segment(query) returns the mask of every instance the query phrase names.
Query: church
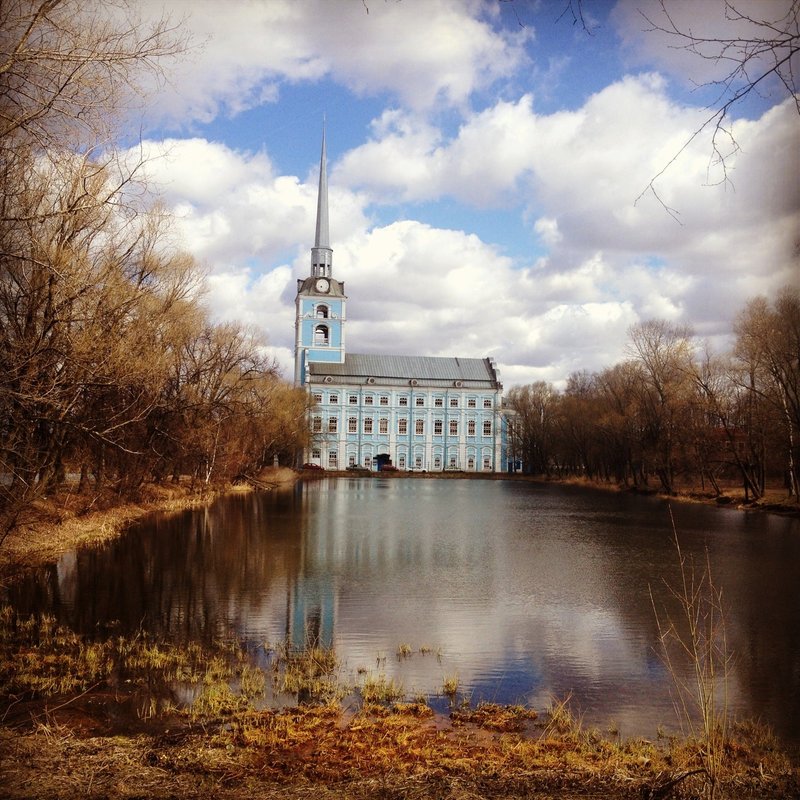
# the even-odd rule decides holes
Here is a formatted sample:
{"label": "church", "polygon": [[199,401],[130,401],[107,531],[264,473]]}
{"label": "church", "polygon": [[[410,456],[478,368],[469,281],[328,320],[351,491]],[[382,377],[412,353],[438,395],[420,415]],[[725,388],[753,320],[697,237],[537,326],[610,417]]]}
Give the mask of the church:
{"label": "church", "polygon": [[502,409],[502,384],[492,358],[434,357],[348,353],[346,346],[346,300],[344,282],[333,277],[333,253],[329,238],[326,144],[323,132],[319,179],[315,241],[311,253],[310,275],[297,281],[295,328],[295,383],[309,391],[314,400],[310,422],[312,443],[303,460],[328,470],[352,468],[429,471],[460,470],[471,472],[500,472],[506,469],[505,427]]}

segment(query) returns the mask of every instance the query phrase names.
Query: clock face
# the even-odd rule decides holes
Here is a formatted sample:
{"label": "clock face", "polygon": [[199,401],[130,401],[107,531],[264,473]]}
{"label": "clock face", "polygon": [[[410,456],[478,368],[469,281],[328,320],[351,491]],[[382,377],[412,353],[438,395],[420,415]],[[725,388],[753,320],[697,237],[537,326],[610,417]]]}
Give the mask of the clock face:
{"label": "clock face", "polygon": [[322,278],[317,280],[315,286],[318,292],[328,292],[330,285],[327,279]]}

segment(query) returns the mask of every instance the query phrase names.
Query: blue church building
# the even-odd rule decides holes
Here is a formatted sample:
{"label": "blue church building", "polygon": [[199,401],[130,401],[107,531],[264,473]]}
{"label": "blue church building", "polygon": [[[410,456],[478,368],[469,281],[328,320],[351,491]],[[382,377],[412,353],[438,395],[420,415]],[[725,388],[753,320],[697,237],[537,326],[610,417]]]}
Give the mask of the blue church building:
{"label": "blue church building", "polygon": [[346,296],[344,282],[333,277],[333,253],[329,239],[326,145],[323,134],[315,238],[311,254],[311,274],[297,281],[295,329],[295,384],[305,387],[314,399],[311,420],[312,444],[303,459],[329,470],[359,466],[373,471],[391,465],[400,470],[498,472],[506,470],[505,427],[502,411],[502,384],[492,358],[431,357],[348,353],[346,346]]}

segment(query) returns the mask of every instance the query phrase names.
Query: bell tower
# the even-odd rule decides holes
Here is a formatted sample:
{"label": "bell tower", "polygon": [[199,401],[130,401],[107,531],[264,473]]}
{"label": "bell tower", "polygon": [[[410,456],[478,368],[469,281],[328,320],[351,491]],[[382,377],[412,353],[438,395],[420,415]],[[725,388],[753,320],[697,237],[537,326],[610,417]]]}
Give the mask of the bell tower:
{"label": "bell tower", "polygon": [[305,385],[308,363],[315,362],[345,363],[345,345],[344,330],[346,297],[344,293],[344,283],[334,279],[332,273],[333,250],[330,246],[328,214],[328,195],[326,149],[326,133],[323,127],[319,177],[315,240],[311,252],[311,275],[297,281],[295,332],[295,385]]}

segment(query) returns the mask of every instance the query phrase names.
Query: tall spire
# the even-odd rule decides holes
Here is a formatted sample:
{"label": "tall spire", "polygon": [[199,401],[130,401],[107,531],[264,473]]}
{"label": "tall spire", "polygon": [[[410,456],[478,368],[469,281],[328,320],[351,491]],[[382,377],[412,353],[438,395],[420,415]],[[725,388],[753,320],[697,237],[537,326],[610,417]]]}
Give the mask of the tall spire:
{"label": "tall spire", "polygon": [[325,120],[323,120],[323,131],[320,164],[315,240],[311,255],[312,277],[332,277],[332,250],[330,246],[330,240],[328,214],[328,194],[326,148],[326,131]]}

